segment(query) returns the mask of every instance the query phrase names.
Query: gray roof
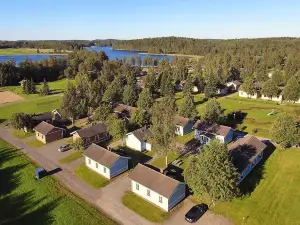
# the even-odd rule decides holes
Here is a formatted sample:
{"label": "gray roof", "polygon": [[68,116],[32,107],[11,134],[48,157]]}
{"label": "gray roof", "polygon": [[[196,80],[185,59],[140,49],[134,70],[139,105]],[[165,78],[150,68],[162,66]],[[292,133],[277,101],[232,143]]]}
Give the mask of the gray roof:
{"label": "gray roof", "polygon": [[195,129],[211,133],[218,135],[223,136],[225,137],[232,128],[227,126],[221,125],[215,123],[203,121],[197,120],[193,127]]}
{"label": "gray roof", "polygon": [[173,121],[175,125],[184,126],[188,124],[190,120],[190,119],[182,117],[183,116],[176,115],[175,117],[174,115]]}
{"label": "gray roof", "polygon": [[33,130],[38,132],[44,135],[46,135],[51,131],[54,129],[59,129],[63,130],[64,129],[60,128],[53,126],[53,125],[43,121],[42,122],[37,125],[37,126],[33,128]]}
{"label": "gray roof", "polygon": [[100,164],[109,168],[118,160],[121,156],[106,149],[102,147],[95,144],[91,144],[84,152],[83,155],[95,161]]}
{"label": "gray roof", "polygon": [[142,128],[141,128],[132,132],[131,132],[137,139],[141,141],[145,141],[148,140],[154,136],[154,135],[151,130],[144,127]]}
{"label": "gray roof", "polygon": [[142,185],[146,187],[167,198],[170,198],[176,188],[180,182],[165,175],[152,169],[141,164],[138,164],[133,171],[129,174],[129,178]]}
{"label": "gray roof", "polygon": [[91,137],[107,132],[106,125],[102,123],[98,123],[100,124],[96,124],[91,126],[87,128],[83,128],[79,130],[75,131],[81,138],[87,138]]}

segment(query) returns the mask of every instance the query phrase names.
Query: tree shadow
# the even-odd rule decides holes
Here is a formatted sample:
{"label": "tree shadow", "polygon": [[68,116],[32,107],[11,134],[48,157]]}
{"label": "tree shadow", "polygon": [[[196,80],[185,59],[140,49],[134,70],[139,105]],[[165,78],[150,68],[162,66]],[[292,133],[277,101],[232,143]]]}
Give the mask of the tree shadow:
{"label": "tree shadow", "polygon": [[[227,125],[235,129],[236,128],[237,128],[239,124],[243,124],[244,119],[246,118],[247,114],[246,112],[238,111],[234,111],[227,114],[227,116],[224,122],[224,125]],[[242,128],[238,128],[242,130],[239,130],[242,131],[247,128],[246,127],[245,125],[244,129]]]}
{"label": "tree shadow", "polygon": [[203,99],[198,101],[195,101],[194,103],[196,106],[204,103],[208,101],[208,99],[206,98]]}

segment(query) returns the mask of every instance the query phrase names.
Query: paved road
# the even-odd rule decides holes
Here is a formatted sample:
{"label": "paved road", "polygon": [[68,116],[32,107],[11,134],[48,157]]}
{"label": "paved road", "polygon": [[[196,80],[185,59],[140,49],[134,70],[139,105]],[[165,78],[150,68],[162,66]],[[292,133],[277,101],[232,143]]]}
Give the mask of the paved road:
{"label": "paved road", "polygon": [[[0,137],[21,150],[26,154],[34,161],[49,171],[60,167],[62,170],[54,175],[61,183],[74,193],[83,199],[92,204],[102,211],[106,213],[121,224],[128,225],[155,225],[152,223],[125,207],[122,203],[121,199],[124,194],[130,187],[130,181],[128,177],[128,173],[123,174],[114,180],[108,185],[100,190],[96,190],[92,188],[73,174],[74,169],[81,163],[83,162],[83,157],[69,164],[59,164],[59,159],[73,153],[73,150],[62,153],[58,152],[56,148],[65,143],[65,140],[60,140],[46,145],[41,148],[31,148],[24,143],[28,140],[21,140],[16,138],[12,135],[10,130],[0,127]],[[184,220],[184,215],[193,204],[189,199],[186,199],[182,207],[173,212],[169,220],[167,220],[163,225],[182,225],[187,223]],[[194,224],[205,225],[233,225],[228,220],[221,216],[217,216],[209,212]]]}

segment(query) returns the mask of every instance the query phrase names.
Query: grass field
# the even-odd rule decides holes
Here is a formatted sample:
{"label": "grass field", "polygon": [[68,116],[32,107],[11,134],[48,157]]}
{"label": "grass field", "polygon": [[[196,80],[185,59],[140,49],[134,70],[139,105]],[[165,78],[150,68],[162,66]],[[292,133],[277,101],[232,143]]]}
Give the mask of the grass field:
{"label": "grass field", "polygon": [[176,141],[182,144],[185,144],[192,140],[194,138],[195,134],[192,130],[191,132],[182,136],[176,136]]}
{"label": "grass field", "polygon": [[[300,175],[299,159],[300,157],[300,149],[289,149],[284,151],[280,150],[276,150],[270,157],[264,165],[263,170],[262,179],[251,194],[243,199],[236,199],[229,203],[218,203],[213,211],[232,219],[237,224],[258,225],[265,224],[263,225],[291,224],[295,225],[300,224],[300,215],[299,211],[300,207],[300,201],[298,200],[300,195]],[[257,175],[257,173],[252,173],[248,179],[250,179]],[[246,219],[243,221],[243,216]]]}
{"label": "grass field", "polygon": [[88,184],[94,188],[97,189],[103,187],[109,183],[109,180],[103,177],[99,174],[91,170],[83,163],[76,168],[75,172],[76,176],[77,176],[83,180]]}
{"label": "grass field", "polygon": [[80,151],[77,151],[59,160],[60,163],[69,163],[74,161],[82,157],[82,156]]}
{"label": "grass field", "polygon": [[43,147],[45,144],[40,141],[36,139],[32,139],[32,140],[26,143],[27,145],[33,148],[36,148]]}
{"label": "grass field", "polygon": [[[74,80],[62,79],[64,80],[59,80],[52,82],[48,82],[49,87],[51,91],[51,94],[56,94],[63,93],[63,92],[66,88],[69,81],[73,82],[72,81]],[[21,86],[19,85],[15,86],[8,86],[0,88],[0,90],[3,90],[10,91],[23,97],[29,99],[42,97],[37,93],[38,94],[28,94],[30,95],[23,94],[23,91]],[[42,83],[40,83],[36,85],[37,91],[42,87]]]}
{"label": "grass field", "polygon": [[4,122],[5,120],[9,119],[12,114],[17,112],[32,113],[30,114],[36,113],[40,113],[44,112],[51,111],[59,107],[60,103],[61,96],[50,96],[46,97],[43,97],[20,102],[18,102],[0,106],[0,123]]}
{"label": "grass field", "polygon": [[[165,168],[166,166],[166,161],[165,156],[160,156],[158,157],[149,163],[152,165],[158,168]],[[174,160],[178,158],[178,154],[174,153],[168,153],[168,164],[174,161]]]}
{"label": "grass field", "polygon": [[45,177],[38,181],[34,179],[36,166],[31,162],[27,156],[0,139],[0,201],[1,209],[0,218],[1,224],[28,224],[32,225],[51,224],[67,225],[76,224],[90,224],[112,225],[116,223],[108,218],[102,213],[95,208],[73,194],[66,189],[50,176]]}
{"label": "grass field", "polygon": [[[37,49],[33,48],[6,48],[4,49],[0,49],[0,55],[19,55],[34,54],[38,54],[37,51]],[[54,53],[53,49],[39,49],[40,54],[52,54]]]}
{"label": "grass field", "polygon": [[123,196],[122,201],[123,205],[124,205],[136,213],[140,215],[146,219],[152,222],[160,223],[167,219],[169,214],[163,211],[157,207],[137,196],[132,192],[128,192]]}
{"label": "grass field", "polygon": [[24,133],[24,131],[22,130],[14,130],[13,133],[14,136],[20,139],[22,139],[35,135],[35,133],[33,132]]}

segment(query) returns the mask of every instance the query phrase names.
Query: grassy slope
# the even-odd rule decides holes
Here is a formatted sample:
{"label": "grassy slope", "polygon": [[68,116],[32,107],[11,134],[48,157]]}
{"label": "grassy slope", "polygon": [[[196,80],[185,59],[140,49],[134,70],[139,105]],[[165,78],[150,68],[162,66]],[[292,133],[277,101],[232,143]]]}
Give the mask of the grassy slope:
{"label": "grassy slope", "polygon": [[[264,166],[263,174],[263,178],[259,184],[251,195],[241,200],[237,199],[229,203],[218,203],[214,209],[214,211],[230,218],[237,224],[241,224],[258,225],[262,224],[266,225],[283,224],[300,224],[300,213],[299,215],[300,201],[298,200],[300,193],[300,176],[299,178],[300,170],[299,163],[300,153],[300,149],[289,149],[284,151],[276,150],[270,157]],[[249,217],[243,224],[243,217]],[[251,174],[253,177],[255,174]]]}
{"label": "grassy slope", "polygon": [[2,122],[10,118],[11,115],[16,112],[33,113],[40,113],[50,111],[54,109],[59,107],[60,103],[61,96],[51,96],[47,97],[43,97],[26,101],[19,102],[6,105],[0,106],[0,122]]}
{"label": "grassy slope", "polygon": [[77,151],[59,160],[60,163],[69,163],[74,161],[82,157],[82,156],[80,151]]}
{"label": "grassy slope", "polygon": [[34,173],[37,166],[32,163],[27,156],[0,139],[0,184],[0,206],[6,206],[1,208],[0,217],[0,221],[6,224],[29,224],[33,225],[48,224],[59,224],[63,225],[76,224],[90,224],[98,224],[109,225],[116,224],[96,209],[67,190],[62,186],[53,178],[49,176],[37,181],[34,178]]}
{"label": "grassy slope", "polygon": [[77,176],[82,179],[88,184],[94,188],[97,189],[103,187],[109,183],[109,180],[103,177],[97,173],[91,170],[83,163],[76,168],[75,172],[76,176]]}
{"label": "grassy slope", "polygon": [[[0,55],[20,55],[33,54],[37,54],[37,49],[33,48],[8,48],[4,49],[0,49]],[[54,53],[53,49],[39,49],[40,53],[43,54],[43,53],[45,54]]]}

